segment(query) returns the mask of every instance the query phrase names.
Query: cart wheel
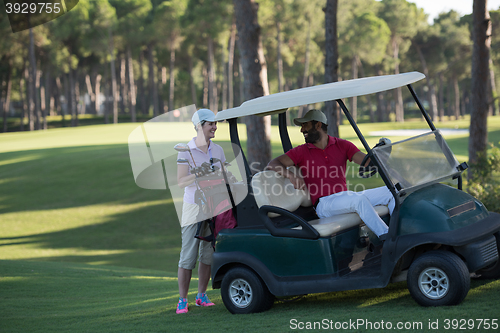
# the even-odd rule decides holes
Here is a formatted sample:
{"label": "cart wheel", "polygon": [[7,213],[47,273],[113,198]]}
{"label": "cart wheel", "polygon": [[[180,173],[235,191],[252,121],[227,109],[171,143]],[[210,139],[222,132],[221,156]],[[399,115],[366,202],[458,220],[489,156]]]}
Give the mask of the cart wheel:
{"label": "cart wheel", "polygon": [[222,299],[228,311],[234,314],[243,314],[260,312],[265,311],[271,308],[274,302],[274,297],[269,291],[261,279],[251,270],[243,267],[237,267],[229,270],[224,276],[221,286],[221,291]]}
{"label": "cart wheel", "polygon": [[416,259],[411,265],[408,272],[407,281],[410,293],[417,303],[423,306],[432,306],[455,305],[461,303],[466,296],[470,288],[470,276],[466,265],[458,256],[450,252],[440,251],[433,251],[425,254]]}

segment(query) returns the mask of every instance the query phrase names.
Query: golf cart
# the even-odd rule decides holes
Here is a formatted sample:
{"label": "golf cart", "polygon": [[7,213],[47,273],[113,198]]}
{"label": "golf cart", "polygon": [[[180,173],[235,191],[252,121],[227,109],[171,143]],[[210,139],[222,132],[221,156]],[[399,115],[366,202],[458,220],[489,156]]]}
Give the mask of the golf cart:
{"label": "golf cart", "polygon": [[[411,73],[364,78],[315,86],[275,94],[250,100],[237,107],[217,112],[216,121],[228,120],[230,128],[231,142],[241,148],[237,127],[237,118],[245,116],[279,114],[279,130],[284,153],[293,148],[287,131],[286,110],[291,107],[333,100],[337,101],[386,185],[394,197],[396,205],[392,216],[386,206],[375,206],[377,212],[389,227],[388,239],[382,242],[364,224],[356,213],[344,214],[322,219],[318,219],[307,191],[294,189],[289,180],[272,171],[263,171],[253,175],[243,154],[248,193],[234,208],[238,225],[233,229],[224,229],[218,233],[213,257],[212,276],[213,289],[220,289],[225,306],[232,313],[244,314],[270,310],[276,297],[359,289],[382,288],[392,282],[407,281],[410,294],[422,307],[460,304],[469,292],[471,272],[491,278],[500,278],[500,268],[498,251],[500,242],[500,215],[488,212],[482,203],[462,190],[461,174],[468,166],[457,161],[440,132],[434,125],[410,84],[425,78],[420,72]],[[374,148],[370,147],[342,100],[349,97],[367,95],[403,86],[409,89],[430,129],[427,133],[393,143],[385,141]],[[374,173],[359,170],[364,178]]]}

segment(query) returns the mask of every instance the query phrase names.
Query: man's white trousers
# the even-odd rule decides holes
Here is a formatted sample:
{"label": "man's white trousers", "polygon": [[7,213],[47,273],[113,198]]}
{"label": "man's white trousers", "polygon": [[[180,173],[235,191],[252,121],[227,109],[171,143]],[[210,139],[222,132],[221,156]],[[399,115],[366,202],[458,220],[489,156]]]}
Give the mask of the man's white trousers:
{"label": "man's white trousers", "polygon": [[335,215],[356,212],[366,225],[378,236],[388,232],[388,227],[385,223],[379,216],[373,207],[379,205],[384,205],[388,206],[391,216],[395,206],[395,202],[393,196],[386,186],[370,189],[360,192],[346,191],[340,192],[324,197],[320,197],[316,210],[318,217],[323,218]]}

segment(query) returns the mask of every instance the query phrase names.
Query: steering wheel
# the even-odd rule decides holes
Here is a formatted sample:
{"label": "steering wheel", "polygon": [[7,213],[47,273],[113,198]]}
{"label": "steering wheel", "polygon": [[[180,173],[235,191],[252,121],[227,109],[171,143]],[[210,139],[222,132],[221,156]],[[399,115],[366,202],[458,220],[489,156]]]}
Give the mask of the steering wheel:
{"label": "steering wheel", "polygon": [[364,166],[366,162],[371,156],[367,154],[363,159],[359,168],[359,176],[362,178],[367,178],[371,177],[378,171],[376,166],[373,163],[371,159],[370,162],[366,167]]}
{"label": "steering wheel", "polygon": [[[366,160],[374,155],[371,155],[367,154],[363,159],[360,165],[358,175],[362,178],[367,178],[372,177],[376,172],[377,174],[378,169],[375,165],[371,159],[370,162],[365,168]],[[386,138],[381,138],[379,141],[373,148],[377,147],[391,144],[390,140]],[[391,151],[392,150],[389,150],[389,155]]]}

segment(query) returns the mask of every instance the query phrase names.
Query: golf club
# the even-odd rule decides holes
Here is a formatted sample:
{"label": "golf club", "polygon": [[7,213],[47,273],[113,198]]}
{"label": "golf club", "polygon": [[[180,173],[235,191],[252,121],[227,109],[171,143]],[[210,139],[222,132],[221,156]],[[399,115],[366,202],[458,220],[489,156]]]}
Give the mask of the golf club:
{"label": "golf club", "polygon": [[179,158],[178,160],[177,158],[177,163],[182,163],[184,164],[187,163],[191,169],[192,167],[188,160],[186,159]]}
{"label": "golf club", "polygon": [[188,144],[183,143],[179,143],[174,146],[174,149],[179,152],[189,152],[193,161],[195,168],[196,166],[196,164],[193,157],[190,149],[188,145]]}

